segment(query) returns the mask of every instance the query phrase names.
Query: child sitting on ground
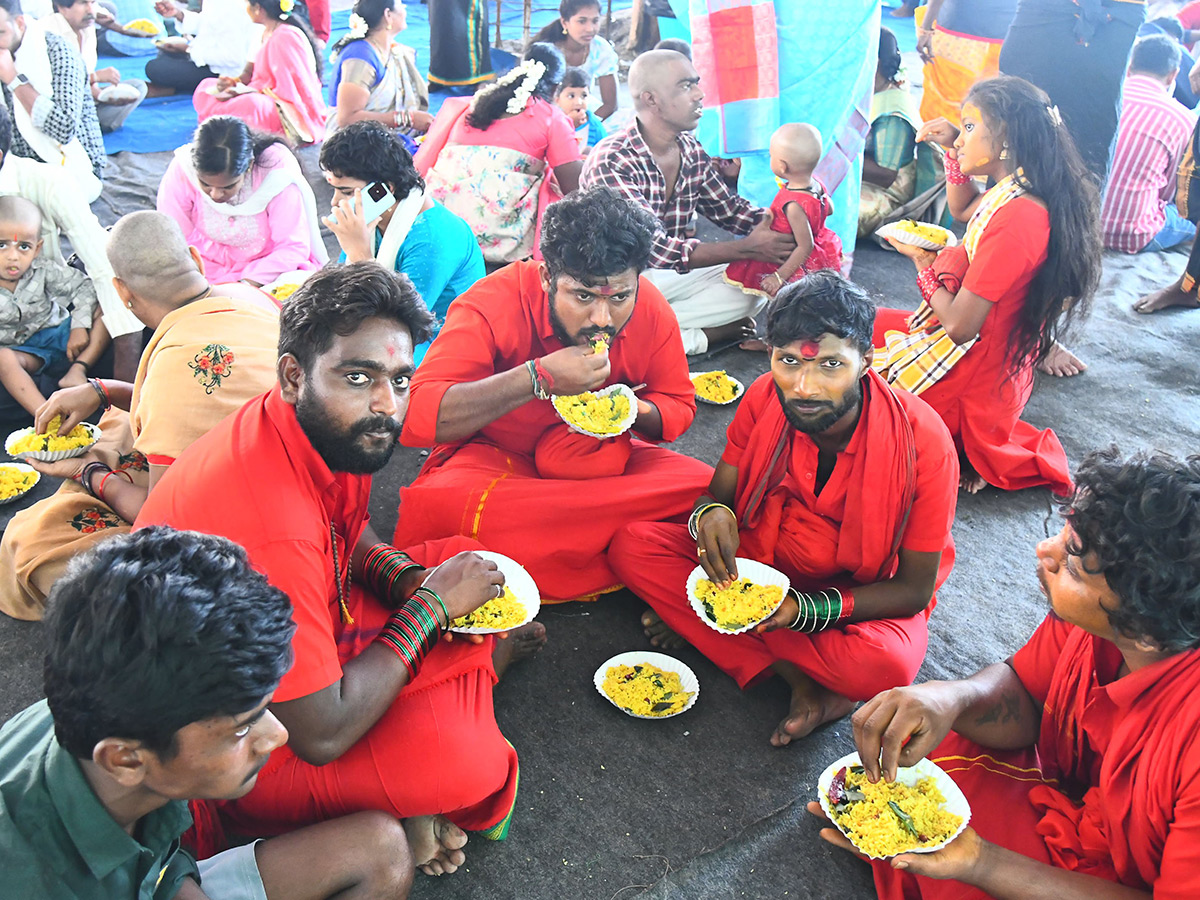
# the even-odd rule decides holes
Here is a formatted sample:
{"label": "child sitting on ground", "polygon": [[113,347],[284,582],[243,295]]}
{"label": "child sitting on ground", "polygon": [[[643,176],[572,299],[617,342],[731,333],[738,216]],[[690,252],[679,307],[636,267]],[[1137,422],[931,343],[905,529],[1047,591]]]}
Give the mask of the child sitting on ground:
{"label": "child sitting on ground", "polygon": [[585,154],[605,136],[605,129],[600,119],[588,109],[589,91],[589,81],[587,73],[579,67],[567,67],[554,99],[556,103],[573,123],[581,154]]}
{"label": "child sitting on ground", "polygon": [[0,384],[31,416],[46,400],[33,379],[48,366],[53,367],[67,359],[75,360],[90,350],[89,333],[97,298],[90,278],[81,271],[40,256],[41,211],[35,204],[18,196],[2,196],[0,200]]}
{"label": "child sitting on ground", "polygon": [[808,273],[822,269],[840,270],[842,262],[842,245],[836,233],[824,226],[833,211],[833,203],[825,188],[812,174],[823,153],[821,137],[816,128],[806,123],[791,123],[780,126],[772,136],[769,147],[771,168],[782,186],[771,205],[773,216],[770,229],[782,233],[792,232],[797,246],[781,266],[754,260],[741,260],[728,264],[725,279],[747,291],[774,297],[783,285]]}

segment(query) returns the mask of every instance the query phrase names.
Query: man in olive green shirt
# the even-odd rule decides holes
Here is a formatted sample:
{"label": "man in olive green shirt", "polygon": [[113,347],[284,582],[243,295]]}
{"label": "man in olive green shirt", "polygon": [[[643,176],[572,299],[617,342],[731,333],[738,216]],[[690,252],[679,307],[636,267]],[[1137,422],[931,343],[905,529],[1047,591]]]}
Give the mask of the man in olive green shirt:
{"label": "man in olive green shirt", "polygon": [[[272,750],[286,742],[287,732],[266,707],[290,662],[293,625],[289,599],[248,566],[244,550],[226,539],[153,527],[107,541],[78,559],[49,596],[46,698],[17,715],[0,730],[0,895],[41,900],[300,900],[339,897],[406,898],[413,876],[412,857],[400,823],[381,813],[361,813],[220,853],[198,863],[179,843],[192,821],[187,800],[230,800],[248,792]],[[200,847],[222,845],[224,835],[205,817],[197,823],[196,842]]]}

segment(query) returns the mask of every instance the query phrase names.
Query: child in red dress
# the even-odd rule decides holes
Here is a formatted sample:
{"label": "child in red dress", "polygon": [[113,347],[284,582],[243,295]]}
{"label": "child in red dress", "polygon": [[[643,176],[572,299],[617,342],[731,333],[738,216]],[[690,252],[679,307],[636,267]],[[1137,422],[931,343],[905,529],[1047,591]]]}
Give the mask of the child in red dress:
{"label": "child in red dress", "polygon": [[826,268],[839,271],[842,263],[842,245],[836,233],[824,226],[833,211],[833,203],[823,185],[812,175],[823,151],[820,134],[813,126],[805,123],[789,123],[781,126],[772,137],[769,148],[772,172],[784,183],[771,205],[773,231],[794,234],[796,248],[781,266],[754,260],[739,260],[729,264],[725,273],[725,279],[747,291],[773,297],[783,285],[810,272]]}

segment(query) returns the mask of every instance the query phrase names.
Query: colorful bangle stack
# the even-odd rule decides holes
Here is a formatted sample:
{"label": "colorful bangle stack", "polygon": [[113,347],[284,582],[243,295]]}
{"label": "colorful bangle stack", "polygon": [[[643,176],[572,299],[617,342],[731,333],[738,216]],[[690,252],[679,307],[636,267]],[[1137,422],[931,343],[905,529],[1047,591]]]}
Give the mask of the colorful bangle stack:
{"label": "colorful bangle stack", "polygon": [[394,127],[403,128],[411,128],[413,123],[411,113],[406,110],[395,110],[393,116],[393,121]]}
{"label": "colorful bangle stack", "polygon": [[404,574],[413,569],[424,569],[421,565],[417,564],[409,555],[383,542],[371,546],[363,560],[363,572],[365,581],[371,586],[377,597],[383,600],[396,599],[394,591],[397,583]]}
{"label": "colorful bangle stack", "polygon": [[442,630],[431,602],[417,592],[390,616],[377,639],[398,655],[408,671],[410,684],[415,677],[424,658],[435,646]]}
{"label": "colorful bangle stack", "polygon": [[947,154],[944,158],[944,167],[946,179],[949,184],[960,185],[966,184],[971,180],[970,177],[962,173],[958,159]]}
{"label": "colorful bangle stack", "polygon": [[735,515],[732,510],[727,505],[717,502],[711,502],[700,506],[695,509],[689,518],[688,523],[688,528],[689,534],[693,540],[698,539],[698,534],[699,522],[704,513],[713,508],[721,508],[727,510],[731,515]]}
{"label": "colorful bangle stack", "polygon": [[112,405],[111,400],[106,388],[101,380],[96,378],[89,378],[88,382],[96,393],[104,410],[110,410]]}
{"label": "colorful bangle stack", "polygon": [[422,600],[432,612],[432,606],[429,606],[430,599],[437,603],[442,612],[445,625],[441,624],[442,620],[439,620],[439,625],[444,629],[449,628],[451,621],[446,606],[440,597],[432,588],[422,585],[414,591],[414,596]]}
{"label": "colorful bangle stack", "polygon": [[93,491],[91,484],[92,476],[98,471],[103,470],[111,475],[112,469],[107,464],[99,461],[93,461],[85,464],[80,474],[79,479],[80,483],[88,494],[97,499],[102,499],[99,490]]}
{"label": "colorful bangle stack", "polygon": [[930,303],[937,290],[942,286],[932,266],[928,266],[917,272],[916,282],[923,298],[926,303]]}
{"label": "colorful bangle stack", "polygon": [[810,594],[793,590],[791,592],[798,602],[797,616],[789,626],[790,630],[808,633],[814,633],[825,630],[849,618],[854,608],[854,597],[850,590],[843,591],[835,588],[831,588]]}

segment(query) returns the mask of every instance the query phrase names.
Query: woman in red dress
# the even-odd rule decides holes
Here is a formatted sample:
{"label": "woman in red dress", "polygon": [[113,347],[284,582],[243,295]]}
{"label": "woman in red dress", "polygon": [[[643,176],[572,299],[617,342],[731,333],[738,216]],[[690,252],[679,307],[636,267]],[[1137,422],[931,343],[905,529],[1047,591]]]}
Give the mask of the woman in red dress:
{"label": "woman in red dress", "polygon": [[[918,394],[939,412],[951,431],[961,455],[963,488],[973,493],[988,484],[1008,490],[1044,485],[1063,495],[1071,489],[1068,464],[1061,444],[1052,431],[1037,429],[1019,419],[1032,391],[1034,367],[1050,353],[1071,317],[1085,313],[1101,273],[1101,245],[1098,227],[1098,191],[1058,113],[1042,90],[1019,78],[1003,76],[977,83],[963,102],[961,131],[942,118],[925,124],[916,138],[945,146],[949,205],[956,219],[969,222],[963,245],[936,253],[907,244],[892,244],[915,263],[923,301],[915,313],[880,308],[875,324],[876,367],[893,384]],[[988,178],[995,185],[985,192],[973,178]]]}

